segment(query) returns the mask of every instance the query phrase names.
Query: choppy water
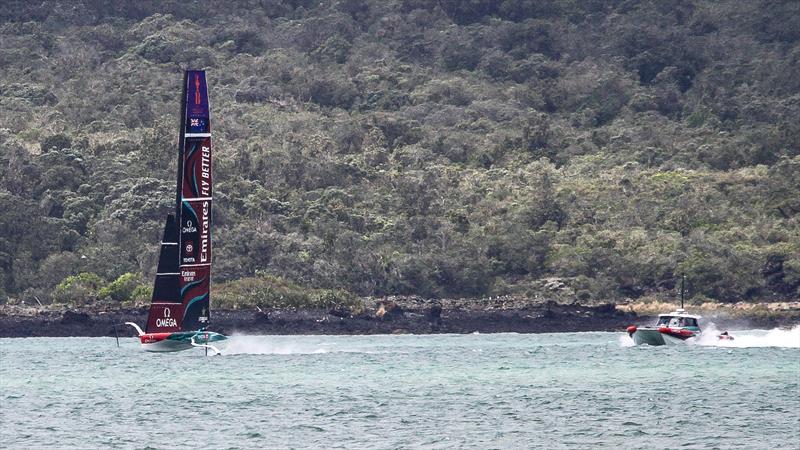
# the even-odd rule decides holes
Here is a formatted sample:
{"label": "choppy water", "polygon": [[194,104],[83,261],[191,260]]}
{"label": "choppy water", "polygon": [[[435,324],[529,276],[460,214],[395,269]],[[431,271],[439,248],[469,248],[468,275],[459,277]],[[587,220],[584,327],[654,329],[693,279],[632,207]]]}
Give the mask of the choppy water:
{"label": "choppy water", "polygon": [[734,343],[669,347],[632,347],[620,334],[600,333],[398,336],[234,336],[224,357],[204,357],[199,350],[170,354],[143,353],[133,339],[122,339],[118,349],[113,338],[60,338],[0,339],[0,447],[15,448],[273,448],[293,447],[334,448],[585,448],[608,447],[689,448],[800,448],[800,332],[800,328],[790,331],[739,331]]}

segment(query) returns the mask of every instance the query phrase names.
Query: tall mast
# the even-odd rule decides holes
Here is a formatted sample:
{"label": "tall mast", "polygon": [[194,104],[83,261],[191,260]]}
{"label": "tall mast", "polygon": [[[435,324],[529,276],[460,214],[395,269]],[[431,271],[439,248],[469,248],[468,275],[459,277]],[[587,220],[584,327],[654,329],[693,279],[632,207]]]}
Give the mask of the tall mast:
{"label": "tall mast", "polygon": [[182,185],[185,145],[185,137],[187,106],[187,88],[189,71],[184,71],[181,96],[180,111],[179,137],[177,175],[176,190],[175,217],[180,226],[181,218]]}

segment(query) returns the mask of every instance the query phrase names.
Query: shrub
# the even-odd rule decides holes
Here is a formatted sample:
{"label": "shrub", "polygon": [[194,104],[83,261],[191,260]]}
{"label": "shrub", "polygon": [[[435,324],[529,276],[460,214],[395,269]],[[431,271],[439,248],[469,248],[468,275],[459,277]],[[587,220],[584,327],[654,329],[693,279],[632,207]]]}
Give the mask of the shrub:
{"label": "shrub", "polygon": [[44,139],[40,145],[40,149],[43,153],[48,151],[52,149],[56,149],[58,150],[72,147],[72,142],[68,135],[60,134],[55,134]]}
{"label": "shrub", "polygon": [[89,272],[83,272],[76,275],[72,275],[67,277],[60,283],[56,287],[53,296],[54,303],[82,304],[91,303],[99,298],[99,292],[103,287],[104,281],[97,274]]}
{"label": "shrub", "polygon": [[133,293],[140,285],[140,277],[132,273],[125,273],[109,284],[98,291],[99,298],[106,298],[108,297],[119,302],[125,301],[133,299]]}
{"label": "shrub", "polygon": [[345,307],[353,309],[359,308],[361,301],[349,292],[341,289],[305,289],[279,277],[263,274],[257,274],[256,276],[243,278],[214,286],[212,295],[214,303],[220,307],[233,309],[258,307],[259,308],[338,308]]}
{"label": "shrub", "polygon": [[130,301],[136,304],[148,303],[152,297],[153,287],[142,284],[140,284],[130,293]]}
{"label": "shrub", "polygon": [[339,107],[345,109],[349,109],[357,97],[358,93],[354,85],[347,80],[342,80],[334,78],[327,78],[312,81],[308,89],[309,96],[312,101],[320,106],[335,107]]}

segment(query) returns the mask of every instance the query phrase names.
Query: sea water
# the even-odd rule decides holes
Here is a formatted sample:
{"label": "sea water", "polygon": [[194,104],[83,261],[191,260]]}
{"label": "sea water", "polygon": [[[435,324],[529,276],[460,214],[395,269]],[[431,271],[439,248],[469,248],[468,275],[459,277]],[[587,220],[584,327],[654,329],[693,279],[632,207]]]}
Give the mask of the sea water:
{"label": "sea water", "polygon": [[119,349],[113,338],[50,338],[0,339],[0,447],[9,448],[309,448],[587,448],[610,447],[661,448],[800,448],[800,328],[787,330],[733,332],[736,341],[719,343],[714,336],[693,345],[670,347],[633,346],[622,333],[335,336],[232,336],[223,356],[205,356],[200,349],[168,354],[143,353],[134,339],[120,339]]}

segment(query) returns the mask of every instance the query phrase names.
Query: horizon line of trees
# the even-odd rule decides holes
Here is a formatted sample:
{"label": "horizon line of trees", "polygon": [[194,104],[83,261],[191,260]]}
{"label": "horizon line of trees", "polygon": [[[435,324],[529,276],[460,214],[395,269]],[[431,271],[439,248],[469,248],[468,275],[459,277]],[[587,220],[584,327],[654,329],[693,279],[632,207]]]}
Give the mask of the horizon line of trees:
{"label": "horizon line of trees", "polygon": [[[203,2],[83,2],[61,8],[13,1],[0,12],[0,301],[48,302],[80,297],[124,301],[146,297],[154,272],[163,217],[173,205],[181,70],[188,66],[208,69],[215,148],[214,283],[222,299],[254,287],[313,302],[343,301],[361,296],[418,295],[432,298],[513,295],[531,298],[561,297],[590,302],[674,294],[678,274],[687,273],[694,296],[722,301],[800,299],[800,35],[792,19],[800,14],[798,2],[742,2],[709,0],[577,2],[564,0],[331,2],[270,0],[232,3],[223,12]],[[558,293],[547,288],[554,277],[566,286]]]}

